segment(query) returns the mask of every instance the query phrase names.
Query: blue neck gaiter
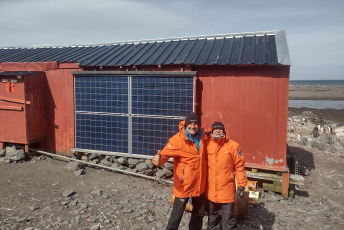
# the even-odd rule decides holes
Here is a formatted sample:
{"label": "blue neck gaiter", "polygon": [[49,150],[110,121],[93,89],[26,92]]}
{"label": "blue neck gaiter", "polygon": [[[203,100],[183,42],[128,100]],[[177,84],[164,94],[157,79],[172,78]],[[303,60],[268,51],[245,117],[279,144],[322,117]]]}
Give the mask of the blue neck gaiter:
{"label": "blue neck gaiter", "polygon": [[189,133],[187,128],[185,128],[186,134],[186,136],[187,138],[195,143],[198,151],[199,151],[201,142],[201,138],[203,134],[202,130],[199,129],[195,137],[193,138],[190,133]]}

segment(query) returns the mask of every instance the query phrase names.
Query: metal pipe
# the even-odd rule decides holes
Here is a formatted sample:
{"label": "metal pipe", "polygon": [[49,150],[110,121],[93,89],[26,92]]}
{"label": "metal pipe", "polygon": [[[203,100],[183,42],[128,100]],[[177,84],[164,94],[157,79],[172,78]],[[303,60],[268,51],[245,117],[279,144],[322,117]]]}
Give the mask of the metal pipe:
{"label": "metal pipe", "polygon": [[166,183],[171,184],[173,184],[173,182],[168,180],[161,179],[156,177],[149,176],[137,173],[125,171],[126,170],[117,169],[106,166],[100,165],[93,163],[86,162],[84,161],[71,158],[55,154],[39,150],[31,149],[30,147],[30,150],[36,152],[54,157],[56,157],[68,160],[69,161],[73,161],[88,165],[92,165],[93,166],[102,168],[126,174],[133,176],[136,176],[152,180]]}

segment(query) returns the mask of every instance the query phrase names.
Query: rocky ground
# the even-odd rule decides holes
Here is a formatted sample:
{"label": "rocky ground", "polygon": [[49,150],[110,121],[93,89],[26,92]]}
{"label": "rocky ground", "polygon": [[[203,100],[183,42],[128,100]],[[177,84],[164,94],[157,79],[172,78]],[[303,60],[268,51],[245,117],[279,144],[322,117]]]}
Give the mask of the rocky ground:
{"label": "rocky ground", "polygon": [[[86,167],[80,164],[67,162],[44,156],[24,156],[23,151],[7,147],[6,151],[0,151],[0,229],[138,229],[165,229],[171,209],[170,198],[172,188],[172,184],[162,183],[94,167]],[[248,211],[246,219],[238,221],[239,229],[344,229],[344,196],[342,190],[344,183],[343,165],[344,161],[344,151],[342,123],[333,123],[323,119],[311,112],[290,112],[288,124],[288,139],[289,151],[299,163],[299,173],[304,175],[306,185],[295,187],[295,198],[284,199],[278,194],[260,190],[260,200],[258,205],[250,205]],[[122,157],[108,157],[100,159],[94,154],[87,157],[90,162],[105,166],[156,177],[167,179],[172,178],[171,164],[164,169],[156,169],[149,161],[130,159],[126,159]],[[191,213],[185,213],[180,229],[187,229],[187,224]],[[202,228],[206,228],[206,217]]]}

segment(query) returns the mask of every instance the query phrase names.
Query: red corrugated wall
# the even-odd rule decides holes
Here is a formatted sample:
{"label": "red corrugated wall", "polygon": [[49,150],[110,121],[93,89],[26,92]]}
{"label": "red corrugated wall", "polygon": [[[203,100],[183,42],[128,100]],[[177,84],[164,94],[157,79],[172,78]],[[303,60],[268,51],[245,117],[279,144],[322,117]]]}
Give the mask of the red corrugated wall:
{"label": "red corrugated wall", "polygon": [[45,149],[49,151],[64,155],[70,155],[73,153],[71,151],[74,147],[74,86],[73,75],[70,73],[73,71],[78,71],[78,69],[58,69],[56,70],[52,70],[46,71],[46,75],[49,89],[48,88],[49,95],[47,95],[48,99],[47,109],[48,113],[48,125],[47,130],[50,135],[47,140],[44,144]]}
{"label": "red corrugated wall", "polygon": [[242,145],[247,167],[259,168],[285,171],[286,163],[286,147],[288,107],[289,66],[258,66],[254,67],[244,66],[240,67],[210,67],[198,68],[197,73],[198,77],[196,90],[197,94],[197,102],[196,111],[201,115],[202,125],[209,128],[214,120],[223,121],[230,138],[238,142]]}
{"label": "red corrugated wall", "polygon": [[40,72],[32,75],[24,76],[25,96],[25,100],[30,102],[30,104],[26,106],[26,116],[27,138],[27,143],[33,143],[45,139],[47,135],[46,130],[46,95],[46,80],[44,74],[44,72]]}

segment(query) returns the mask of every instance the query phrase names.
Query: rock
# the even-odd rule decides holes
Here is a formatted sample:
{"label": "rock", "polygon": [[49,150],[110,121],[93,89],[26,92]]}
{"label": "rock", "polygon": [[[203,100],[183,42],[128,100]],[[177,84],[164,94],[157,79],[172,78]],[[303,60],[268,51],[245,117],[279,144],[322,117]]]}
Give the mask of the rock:
{"label": "rock", "polygon": [[144,171],[148,169],[147,165],[143,162],[142,162],[136,166],[137,171],[140,172]]}
{"label": "rock", "polygon": [[103,194],[101,197],[104,199],[107,199],[111,196],[108,194]]}
{"label": "rock", "polygon": [[31,205],[33,206],[29,206],[28,209],[32,211],[39,209],[39,206],[35,205]]}
{"label": "rock", "polygon": [[173,172],[171,170],[164,168],[162,169],[158,169],[156,173],[156,177],[161,178],[171,178],[169,177],[173,176]]}
{"label": "rock", "polygon": [[74,195],[75,193],[73,190],[69,189],[68,189],[64,191],[62,195],[64,196],[62,197],[70,197]]}
{"label": "rock", "polygon": [[131,208],[123,208],[122,213],[132,213],[134,210]]}
{"label": "rock", "polygon": [[12,154],[16,149],[16,147],[14,146],[7,146],[5,149],[6,154]]}
{"label": "rock", "polygon": [[84,169],[80,169],[74,172],[74,173],[76,176],[80,176],[84,174],[85,173]]}
{"label": "rock", "polygon": [[25,157],[25,153],[23,149],[16,150],[15,147],[16,146],[12,146],[15,148],[13,149],[14,148],[10,148],[9,147],[10,151],[7,151],[8,146],[7,148],[6,146],[6,158],[10,160],[11,161],[19,161],[24,160],[26,156]]}
{"label": "rock", "polygon": [[155,167],[150,159],[146,159],[148,160],[145,160],[145,163],[149,169],[155,168]]}
{"label": "rock", "polygon": [[123,165],[127,165],[127,160],[123,157],[119,157],[116,161],[118,164]]}
{"label": "rock", "polygon": [[91,192],[91,194],[98,195],[96,196],[101,196],[102,194],[102,190],[99,188],[97,188],[97,189]]}
{"label": "rock", "polygon": [[105,165],[103,166],[111,167],[112,163],[113,162],[111,162],[106,159],[102,159],[104,160],[100,161],[100,164]]}
{"label": "rock", "polygon": [[99,159],[98,154],[93,153],[89,155],[88,159],[91,161],[97,159]]}
{"label": "rock", "polygon": [[161,169],[158,169],[156,172],[156,177],[161,178],[165,175],[165,171]]}
{"label": "rock", "polygon": [[66,167],[67,170],[72,171],[76,171],[80,169],[79,164],[80,163],[76,162],[71,161],[67,163],[65,167]]}
{"label": "rock", "polygon": [[90,160],[89,162],[95,164],[99,164],[99,159],[92,159],[94,160]]}
{"label": "rock", "polygon": [[90,230],[99,230],[100,228],[100,224],[96,225],[95,225],[90,228]]}
{"label": "rock", "polygon": [[156,170],[154,169],[150,169],[146,171],[145,170],[145,174],[149,176],[153,176],[156,172]]}
{"label": "rock", "polygon": [[167,178],[169,178],[173,176],[173,171],[169,169],[165,168],[163,168],[163,170],[165,173],[164,177]]}
{"label": "rock", "polygon": [[129,158],[128,161],[129,166],[133,166],[131,165],[135,166],[139,164],[140,162],[140,160],[133,158]]}
{"label": "rock", "polygon": [[148,216],[148,221],[151,222],[155,221],[155,220],[154,216]]}
{"label": "rock", "polygon": [[173,164],[174,163],[167,162],[164,164],[164,168],[166,169],[173,170],[174,169]]}

